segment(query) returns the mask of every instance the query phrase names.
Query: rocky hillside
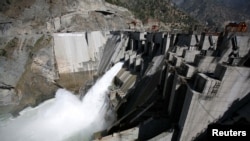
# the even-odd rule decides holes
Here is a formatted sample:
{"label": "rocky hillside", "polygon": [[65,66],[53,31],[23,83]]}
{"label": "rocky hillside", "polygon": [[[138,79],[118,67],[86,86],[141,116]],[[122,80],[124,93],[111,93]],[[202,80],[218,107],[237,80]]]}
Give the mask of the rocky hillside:
{"label": "rocky hillside", "polygon": [[132,11],[134,15],[143,21],[145,25],[153,19],[155,19],[152,21],[160,21],[162,22],[160,26],[163,28],[167,29],[178,28],[186,28],[186,29],[190,27],[190,25],[198,24],[198,23],[195,19],[190,17],[190,16],[179,10],[168,0],[153,0],[155,1],[149,0],[106,0],[107,2],[121,6],[125,7]]}
{"label": "rocky hillside", "polygon": [[250,8],[249,10],[250,5],[250,1],[248,0],[172,0],[181,10],[185,11],[191,15],[193,17],[194,17],[199,20],[204,24],[208,24],[208,26],[224,26],[226,22],[233,21],[237,22],[241,21],[244,21],[249,22],[250,18]]}
{"label": "rocky hillside", "polygon": [[[102,0],[16,0],[1,0],[0,3],[0,113],[11,112],[17,112],[27,106],[34,106],[49,98],[54,97],[55,91],[61,86],[77,93],[81,86],[93,77],[94,72],[90,71],[85,71],[74,73],[67,73],[58,75],[57,64],[55,58],[54,48],[55,44],[54,33],[79,32],[88,32],[100,30],[104,31],[126,29],[128,28],[127,22],[134,20],[134,16],[127,9],[109,4]],[[89,41],[87,46],[91,46]]]}
{"label": "rocky hillside", "polygon": [[96,1],[88,0],[28,0],[1,0],[0,5],[0,33],[5,35],[16,34],[14,35],[22,34],[26,34],[54,32],[66,32],[83,31],[117,29],[123,29],[128,27],[127,21],[131,21],[134,17],[128,10],[124,8],[111,5],[102,0],[94,0]]}

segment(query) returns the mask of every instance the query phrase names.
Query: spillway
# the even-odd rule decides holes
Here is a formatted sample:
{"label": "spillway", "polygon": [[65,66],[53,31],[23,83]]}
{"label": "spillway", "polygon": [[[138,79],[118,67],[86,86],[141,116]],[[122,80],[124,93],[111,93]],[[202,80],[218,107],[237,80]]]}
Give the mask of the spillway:
{"label": "spillway", "polygon": [[109,126],[115,121],[115,114],[109,106],[109,102],[107,96],[108,88],[111,84],[114,77],[122,67],[123,63],[117,63],[98,80],[95,84],[87,93],[83,99],[81,100],[70,92],[64,89],[58,89],[55,98],[46,101],[42,103],[38,106],[33,108],[27,108],[20,112],[20,116],[14,118],[10,116],[0,115],[0,133],[1,141],[69,141],[90,140],[94,132],[103,130]]}

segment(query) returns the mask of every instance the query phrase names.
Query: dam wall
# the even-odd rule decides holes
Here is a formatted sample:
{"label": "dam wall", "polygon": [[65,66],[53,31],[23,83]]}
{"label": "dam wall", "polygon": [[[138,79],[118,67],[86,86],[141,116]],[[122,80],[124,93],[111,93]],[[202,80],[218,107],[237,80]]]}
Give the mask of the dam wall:
{"label": "dam wall", "polygon": [[[93,83],[97,77],[102,75],[117,62],[123,61],[124,65],[115,77],[109,93],[110,105],[117,113],[117,121],[110,127],[104,131],[96,134],[96,139],[100,140],[109,138],[116,140],[128,137],[132,139],[145,140],[153,139],[192,140],[201,136],[206,131],[208,124],[220,121],[227,111],[234,111],[231,108],[232,103],[244,100],[249,94],[249,80],[250,72],[248,63],[249,61],[249,37],[235,34],[208,34],[180,33],[176,34],[165,32],[112,31],[108,32],[96,31],[91,32],[73,33],[56,33],[51,36],[45,36],[29,37],[22,39],[9,39],[9,42],[1,47],[1,52],[8,51],[0,56],[0,64],[6,67],[0,68],[1,81],[0,85],[0,89],[2,93],[0,104],[7,106],[17,105],[20,107],[30,105],[36,105],[40,101],[50,98],[58,87],[66,88],[78,94],[83,94]],[[23,75],[19,75],[13,71],[11,71],[10,79],[7,78],[6,66],[14,70],[18,70]],[[9,54],[16,54],[15,59],[7,59]],[[239,114],[239,118],[236,119],[244,118],[249,119],[243,114]],[[5,65],[12,62],[11,66]]]}
{"label": "dam wall", "polygon": [[[208,33],[196,34],[191,33],[187,34],[176,34],[161,32],[162,33],[140,32],[128,32],[129,41],[125,50],[124,60],[125,65],[116,76],[114,80],[114,85],[110,94],[111,105],[117,110],[118,120],[109,128],[105,132],[106,137],[96,136],[96,140],[123,140],[127,137],[131,139],[146,140],[161,140],[166,139],[170,141],[181,140],[194,140],[201,137],[206,133],[207,125],[220,121],[228,111],[237,110],[231,108],[232,104],[242,100],[248,97],[250,90],[248,86],[250,82],[249,78],[250,74],[250,69],[246,62],[250,60],[245,56],[249,56],[249,37],[235,34],[212,34]],[[237,42],[239,55],[234,57],[229,55],[235,49],[235,42]],[[238,118],[250,118],[243,114],[239,114]],[[222,50],[231,52],[226,54],[221,52]],[[139,132],[133,129],[139,128]],[[221,39],[225,39],[221,44]],[[124,135],[119,137],[116,135]]]}
{"label": "dam wall", "polygon": [[100,60],[103,48],[106,43],[106,38],[104,34],[106,34],[98,31],[94,31],[96,32],[86,33],[61,33],[55,34],[53,35],[54,41],[54,45],[55,57],[57,61],[57,64],[59,73],[71,73],[75,72],[84,71],[96,70]]}
{"label": "dam wall", "polygon": [[[115,34],[105,31],[91,31],[93,32],[69,33],[57,33],[50,35],[28,35],[20,37],[0,37],[0,40],[6,42],[1,42],[0,53],[0,64],[4,67],[0,67],[0,93],[1,91],[0,100],[0,108],[4,108],[3,113],[8,112],[12,112],[15,116],[22,109],[28,105],[33,106],[37,105],[42,101],[53,97],[58,88],[65,88],[77,94],[81,91],[86,88],[94,82],[94,76],[105,73],[112,65],[112,63],[118,62],[123,54],[122,46],[126,45],[126,34]],[[118,48],[122,50],[120,51],[115,49]],[[100,62],[102,61],[107,63]]]}

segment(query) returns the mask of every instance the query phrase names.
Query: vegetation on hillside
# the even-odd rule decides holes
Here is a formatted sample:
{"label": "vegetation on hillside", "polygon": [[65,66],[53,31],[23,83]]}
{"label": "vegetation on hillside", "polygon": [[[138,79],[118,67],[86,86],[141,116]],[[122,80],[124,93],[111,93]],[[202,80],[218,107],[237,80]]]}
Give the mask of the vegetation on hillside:
{"label": "vegetation on hillside", "polygon": [[192,18],[183,12],[179,10],[168,0],[153,0],[155,1],[149,0],[106,0],[106,2],[127,8],[131,11],[132,11],[135,16],[140,19],[145,23],[146,23],[148,19],[155,19],[160,21],[166,24],[170,24],[172,28],[173,27],[188,27],[192,25],[199,23],[193,18]]}
{"label": "vegetation on hillside", "polygon": [[[215,26],[223,28],[227,22],[240,22],[242,21],[249,22],[250,18],[250,11],[249,7],[250,5],[250,1],[248,0],[186,0],[179,3],[178,2],[178,7],[183,10],[190,14],[193,17],[197,18],[201,23],[206,24],[211,27],[211,26]],[[175,2],[175,0],[171,1]]]}

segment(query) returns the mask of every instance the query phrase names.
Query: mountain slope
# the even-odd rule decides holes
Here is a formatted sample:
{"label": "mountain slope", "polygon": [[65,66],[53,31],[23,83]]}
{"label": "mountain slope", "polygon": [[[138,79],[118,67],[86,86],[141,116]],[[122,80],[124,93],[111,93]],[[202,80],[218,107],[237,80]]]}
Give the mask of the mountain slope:
{"label": "mountain slope", "polygon": [[32,34],[52,32],[67,32],[101,30],[106,30],[123,29],[128,27],[127,22],[135,18],[127,9],[106,3],[104,0],[39,0],[2,0],[0,3],[0,35]]}
{"label": "mountain slope", "polygon": [[198,24],[198,22],[193,18],[192,18],[183,12],[174,7],[170,0],[153,0],[155,1],[149,0],[107,0],[105,1],[116,5],[118,5],[127,8],[131,11],[132,11],[134,15],[140,19],[145,23],[147,23],[149,19],[153,19],[158,20],[162,22],[171,28],[187,28],[194,24]]}
{"label": "mountain slope", "polygon": [[195,17],[201,21],[202,23],[207,24],[210,26],[222,26],[226,25],[222,23],[232,21],[238,22],[241,21],[249,21],[250,19],[250,8],[249,10],[250,5],[250,1],[248,0],[198,0],[172,0],[179,8],[185,11],[191,15],[191,16]]}

